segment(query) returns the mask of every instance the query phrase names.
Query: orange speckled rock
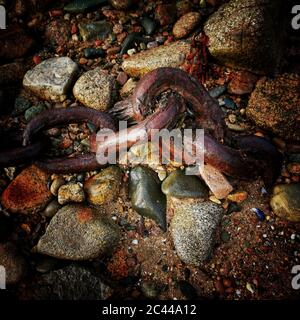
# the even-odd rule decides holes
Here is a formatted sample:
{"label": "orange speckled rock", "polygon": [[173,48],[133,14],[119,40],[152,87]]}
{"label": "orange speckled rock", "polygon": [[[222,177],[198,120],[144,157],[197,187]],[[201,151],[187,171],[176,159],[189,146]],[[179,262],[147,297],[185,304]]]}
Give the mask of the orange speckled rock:
{"label": "orange speckled rock", "polygon": [[1,199],[1,203],[5,208],[11,212],[16,213],[21,213],[25,214],[30,213],[34,213],[38,211],[43,209],[51,199],[52,196],[49,189],[47,185],[49,177],[46,173],[35,166],[30,166],[22,171],[9,185],[3,193]]}
{"label": "orange speckled rock", "polygon": [[196,26],[198,26],[201,20],[201,14],[197,12],[189,12],[180,18],[175,24],[173,28],[173,33],[176,38],[180,39],[185,37],[189,35],[190,32],[194,30]]}

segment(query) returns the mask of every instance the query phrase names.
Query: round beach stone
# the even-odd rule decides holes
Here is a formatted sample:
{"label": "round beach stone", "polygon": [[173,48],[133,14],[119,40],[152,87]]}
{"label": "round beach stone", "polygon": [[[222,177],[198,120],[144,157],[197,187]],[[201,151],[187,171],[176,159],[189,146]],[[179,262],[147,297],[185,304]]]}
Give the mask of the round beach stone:
{"label": "round beach stone", "polygon": [[216,231],[221,219],[223,211],[222,207],[212,202],[196,202],[182,201],[176,203],[173,208],[174,214],[171,224],[171,233],[176,251],[179,257],[183,262],[193,264],[197,266],[206,261],[211,256],[215,240]]}
{"label": "round beach stone", "polygon": [[119,167],[115,166],[110,166],[88,180],[85,182],[84,189],[87,195],[87,198],[90,203],[94,205],[100,205],[114,201],[118,197],[120,189],[122,178],[122,173]]}
{"label": "round beach stone", "polygon": [[284,185],[279,185],[275,186],[273,191],[273,195],[270,202],[272,209],[276,215],[284,219],[295,222],[300,222],[300,183]]}
{"label": "round beach stone", "polygon": [[114,250],[120,239],[120,233],[117,225],[102,212],[91,207],[77,204],[63,206],[51,220],[44,234],[39,241],[36,248],[39,253],[51,256],[59,259],[76,260],[87,260],[96,258],[104,255],[111,254]]}
{"label": "round beach stone", "polygon": [[99,67],[92,70],[88,71],[81,76],[76,83],[73,89],[73,93],[76,99],[80,102],[87,107],[103,111],[108,109],[112,105],[114,97],[115,91],[115,79],[111,76],[106,73]]}

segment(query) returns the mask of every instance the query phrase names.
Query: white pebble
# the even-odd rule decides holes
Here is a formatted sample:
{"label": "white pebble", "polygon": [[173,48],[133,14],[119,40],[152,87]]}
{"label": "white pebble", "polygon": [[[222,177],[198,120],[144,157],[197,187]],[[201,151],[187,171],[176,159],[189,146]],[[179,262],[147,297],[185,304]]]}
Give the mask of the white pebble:
{"label": "white pebble", "polygon": [[138,241],[139,240],[135,239],[131,242],[133,243],[131,244],[138,245]]}
{"label": "white pebble", "polygon": [[251,284],[249,283],[246,284],[246,289],[252,293],[253,295],[254,291],[254,290]]}
{"label": "white pebble", "polygon": [[296,236],[297,235],[293,234],[291,236],[291,240],[295,240]]}
{"label": "white pebble", "polygon": [[155,41],[151,42],[150,41],[147,45],[147,48],[150,49],[157,47],[158,47],[158,43]]}
{"label": "white pebble", "polygon": [[133,49],[129,49],[127,52],[128,55],[131,56],[135,54],[136,53],[136,49],[134,47]]}
{"label": "white pebble", "polygon": [[77,34],[73,34],[72,36],[72,40],[77,42],[79,39],[79,38]]}

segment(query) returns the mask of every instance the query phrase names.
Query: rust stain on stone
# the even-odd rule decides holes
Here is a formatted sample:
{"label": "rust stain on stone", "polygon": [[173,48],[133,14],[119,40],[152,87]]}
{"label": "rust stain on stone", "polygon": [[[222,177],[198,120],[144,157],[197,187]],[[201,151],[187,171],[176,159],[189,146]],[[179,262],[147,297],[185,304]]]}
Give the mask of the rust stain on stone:
{"label": "rust stain on stone", "polygon": [[49,176],[46,173],[35,166],[30,166],[21,172],[10,184],[2,194],[1,202],[4,207],[10,211],[16,213],[25,213],[36,212],[44,208],[50,200],[52,196],[48,188],[47,184]]}
{"label": "rust stain on stone", "polygon": [[81,223],[86,223],[92,220],[94,216],[93,211],[91,208],[81,208],[77,213],[77,220]]}

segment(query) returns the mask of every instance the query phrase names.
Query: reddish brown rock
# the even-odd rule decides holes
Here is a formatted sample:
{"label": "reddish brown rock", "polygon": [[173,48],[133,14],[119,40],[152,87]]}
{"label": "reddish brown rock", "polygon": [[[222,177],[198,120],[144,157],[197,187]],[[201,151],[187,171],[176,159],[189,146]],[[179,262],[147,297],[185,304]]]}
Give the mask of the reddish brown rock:
{"label": "reddish brown rock", "polygon": [[173,33],[176,38],[183,38],[185,37],[199,25],[201,18],[201,14],[197,12],[189,12],[180,18],[175,24],[173,28]]}
{"label": "reddish brown rock", "polygon": [[47,185],[49,176],[44,172],[35,166],[30,166],[22,171],[9,185],[3,193],[1,199],[1,203],[5,208],[11,212],[16,213],[22,213],[24,214],[37,212],[45,207],[51,199],[52,197]]}
{"label": "reddish brown rock", "polygon": [[176,18],[176,5],[174,4],[159,4],[156,8],[155,13],[155,17],[159,22],[161,26],[164,26],[169,25],[175,22]]}
{"label": "reddish brown rock", "polygon": [[270,131],[280,136],[286,140],[291,140],[300,141],[300,78],[298,74],[281,74],[272,79],[262,78],[257,82],[255,90],[252,93],[246,111],[246,115],[255,122],[257,126]]}
{"label": "reddish brown rock", "polygon": [[258,78],[257,76],[249,72],[245,71],[240,71],[242,72],[237,72],[233,77],[228,86],[228,89],[229,93],[240,95],[247,94],[252,92],[256,82],[257,82]]}
{"label": "reddish brown rock", "polygon": [[127,82],[128,78],[127,74],[124,72],[120,72],[117,77],[117,81],[120,85],[124,86],[123,85]]}

